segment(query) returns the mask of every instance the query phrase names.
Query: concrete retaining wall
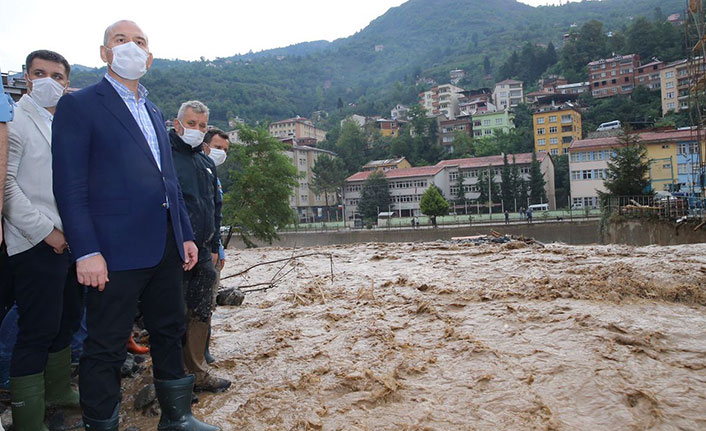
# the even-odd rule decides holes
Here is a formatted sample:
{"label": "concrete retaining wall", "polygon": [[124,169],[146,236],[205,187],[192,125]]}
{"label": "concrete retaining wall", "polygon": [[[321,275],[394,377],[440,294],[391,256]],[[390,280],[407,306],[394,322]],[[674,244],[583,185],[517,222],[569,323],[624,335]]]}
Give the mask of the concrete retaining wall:
{"label": "concrete retaining wall", "polygon": [[[517,223],[506,225],[502,224],[431,228],[426,227],[415,229],[366,229],[335,232],[322,232],[288,233],[280,235],[280,239],[271,246],[288,247],[304,247],[320,245],[348,244],[370,242],[425,242],[439,240],[448,240],[454,237],[481,235],[486,235],[493,229],[504,234],[521,235],[534,238],[542,242],[561,242],[574,245],[599,243],[599,225],[598,220],[590,220],[551,222],[539,222],[531,224]],[[244,244],[234,235],[228,248],[244,248]]]}
{"label": "concrete retaining wall", "polygon": [[672,222],[653,220],[627,220],[612,222],[606,230],[604,239],[606,243],[617,243],[638,246],[642,246],[655,244],[660,245],[672,245],[702,243],[706,242],[706,226],[696,231],[694,229],[698,223],[696,222],[689,222],[678,226]]}

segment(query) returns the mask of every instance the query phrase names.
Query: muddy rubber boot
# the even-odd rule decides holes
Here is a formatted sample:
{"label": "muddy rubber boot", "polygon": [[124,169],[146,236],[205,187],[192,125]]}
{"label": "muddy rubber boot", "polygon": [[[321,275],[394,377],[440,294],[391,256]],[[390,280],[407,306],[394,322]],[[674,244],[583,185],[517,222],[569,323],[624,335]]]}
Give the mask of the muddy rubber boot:
{"label": "muddy rubber boot", "polygon": [[45,407],[44,372],[31,375],[10,378],[11,404],[13,423],[13,429],[16,431],[48,431],[44,423]]}
{"label": "muddy rubber boot", "polygon": [[111,418],[103,420],[98,420],[90,418],[83,414],[83,418],[84,426],[86,431],[118,431],[119,421],[119,403],[115,408]]}
{"label": "muddy rubber boot", "polygon": [[190,375],[184,378],[175,380],[162,380],[154,379],[155,390],[161,407],[162,413],[158,426],[158,431],[220,431],[221,428],[204,423],[193,416],[191,412],[191,402],[194,383],[194,377]]}
{"label": "muddy rubber boot", "polygon": [[58,352],[48,354],[46,366],[44,374],[45,398],[47,407],[69,407],[80,408],[79,393],[71,386],[71,351],[70,346]]}
{"label": "muddy rubber boot", "polygon": [[204,358],[206,363],[210,365],[216,361],[216,359],[211,355],[210,350],[211,329],[210,324],[210,319],[209,321],[209,328],[207,337],[206,342],[206,346],[204,354]]}

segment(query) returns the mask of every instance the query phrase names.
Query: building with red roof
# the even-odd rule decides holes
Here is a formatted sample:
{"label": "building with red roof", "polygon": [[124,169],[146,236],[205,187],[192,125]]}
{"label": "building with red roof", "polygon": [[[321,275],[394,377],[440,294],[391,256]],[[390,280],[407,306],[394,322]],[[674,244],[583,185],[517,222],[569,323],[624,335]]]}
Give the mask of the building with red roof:
{"label": "building with red roof", "polygon": [[[424,192],[432,185],[437,186],[448,201],[458,197],[459,187],[463,187],[464,195],[468,201],[468,205],[475,205],[480,194],[477,185],[480,172],[489,172],[497,185],[501,183],[501,173],[504,162],[502,155],[493,156],[447,160],[442,161],[433,166],[428,166],[389,170],[384,172],[387,179],[391,197],[390,208],[379,209],[383,212],[391,211],[398,216],[407,217],[420,215],[419,203]],[[350,221],[356,213],[362,190],[365,181],[373,171],[363,171],[354,174],[347,178],[344,188],[344,202],[346,218]],[[550,155],[546,153],[537,155],[546,183],[545,188],[551,209],[556,208],[554,185],[554,164]],[[528,180],[532,158],[532,153],[508,155],[508,163],[518,165],[522,179]],[[520,207],[527,207],[527,202],[514,202],[511,211],[519,211]]]}

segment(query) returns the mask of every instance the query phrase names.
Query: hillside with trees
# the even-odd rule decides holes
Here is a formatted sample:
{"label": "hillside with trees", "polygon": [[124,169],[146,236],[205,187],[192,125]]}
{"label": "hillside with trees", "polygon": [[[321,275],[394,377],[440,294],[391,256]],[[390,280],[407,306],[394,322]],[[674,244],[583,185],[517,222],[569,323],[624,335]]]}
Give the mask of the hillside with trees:
{"label": "hillside with trees", "polygon": [[[180,103],[189,99],[200,99],[211,108],[211,123],[225,128],[228,120],[236,115],[251,123],[272,121],[296,115],[310,116],[314,111],[325,111],[323,127],[330,128],[351,112],[372,115],[386,114],[397,103],[413,103],[425,84],[418,84],[418,78],[430,78],[442,83],[448,81],[448,71],[457,68],[466,69],[467,75],[461,85],[470,87],[487,86],[514,71],[502,67],[515,51],[520,60],[528,45],[541,44],[534,54],[543,58],[545,63],[553,62],[552,46],[561,64],[563,35],[570,32],[574,24],[581,25],[594,19],[602,21],[604,31],[622,34],[627,41],[630,24],[646,14],[653,14],[657,6],[663,14],[683,12],[683,0],[604,0],[534,8],[513,0],[412,0],[391,9],[363,30],[349,37],[330,42],[318,41],[239,56],[189,62],[157,59],[143,82],[149,88],[151,97],[168,117],[174,116]],[[103,75],[104,69],[87,70],[82,68],[72,75],[72,84],[80,87],[93,83]],[[658,41],[649,37],[633,43],[641,49],[650,49]],[[529,80],[539,67],[527,70]],[[153,47],[158,57],[159,47]]]}

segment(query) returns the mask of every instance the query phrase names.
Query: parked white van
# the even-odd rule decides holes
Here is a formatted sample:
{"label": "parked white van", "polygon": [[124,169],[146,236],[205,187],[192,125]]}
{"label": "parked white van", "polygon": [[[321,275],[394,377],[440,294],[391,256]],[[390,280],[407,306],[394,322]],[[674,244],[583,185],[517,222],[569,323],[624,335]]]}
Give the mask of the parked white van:
{"label": "parked white van", "polygon": [[530,209],[534,212],[539,211],[547,211],[549,210],[549,206],[546,202],[545,204],[537,204],[529,205],[528,209]]}
{"label": "parked white van", "polygon": [[615,120],[613,121],[600,124],[596,131],[604,131],[616,129],[620,129],[622,126],[620,121],[619,120]]}

